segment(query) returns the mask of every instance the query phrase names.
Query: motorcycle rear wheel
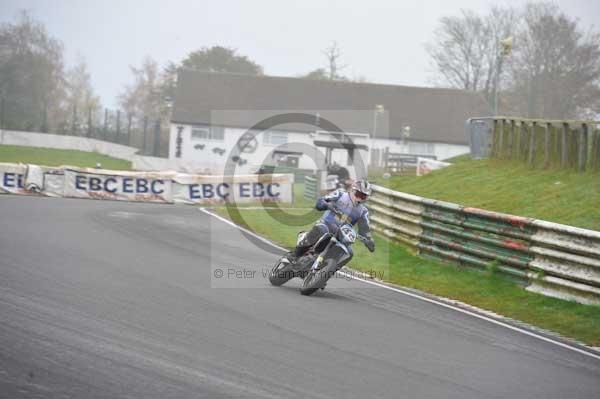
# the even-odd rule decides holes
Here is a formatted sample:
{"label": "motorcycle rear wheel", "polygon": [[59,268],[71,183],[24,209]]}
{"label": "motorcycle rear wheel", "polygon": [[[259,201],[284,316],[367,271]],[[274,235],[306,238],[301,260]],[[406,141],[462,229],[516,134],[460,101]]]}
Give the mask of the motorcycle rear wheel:
{"label": "motorcycle rear wheel", "polygon": [[272,269],[269,273],[269,279],[270,283],[274,286],[281,286],[295,276],[292,268],[292,264],[287,261],[287,257],[285,256],[280,258]]}

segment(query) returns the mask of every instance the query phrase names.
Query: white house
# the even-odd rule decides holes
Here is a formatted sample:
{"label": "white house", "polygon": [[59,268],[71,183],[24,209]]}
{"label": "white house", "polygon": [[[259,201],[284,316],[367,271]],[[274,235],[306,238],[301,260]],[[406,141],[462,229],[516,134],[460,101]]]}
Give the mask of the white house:
{"label": "white house", "polygon": [[[181,70],[178,77],[170,131],[169,158],[183,164],[194,165],[189,169],[216,174],[224,173],[226,166],[236,165],[236,173],[254,173],[263,165],[283,165],[315,170],[327,155],[327,160],[345,167],[360,160],[364,163],[382,166],[384,149],[391,153],[426,155],[442,160],[469,152],[465,123],[469,117],[488,113],[488,105],[481,96],[461,90],[429,88],[263,76]],[[340,147],[329,151],[326,147]]]}

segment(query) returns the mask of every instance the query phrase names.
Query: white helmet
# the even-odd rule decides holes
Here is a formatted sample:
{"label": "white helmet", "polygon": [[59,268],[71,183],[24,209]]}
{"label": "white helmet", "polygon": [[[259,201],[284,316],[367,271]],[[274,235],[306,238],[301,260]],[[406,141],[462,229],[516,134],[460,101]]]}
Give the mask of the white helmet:
{"label": "white helmet", "polygon": [[359,203],[366,201],[372,192],[372,186],[366,179],[362,179],[355,182],[353,188],[354,196]]}

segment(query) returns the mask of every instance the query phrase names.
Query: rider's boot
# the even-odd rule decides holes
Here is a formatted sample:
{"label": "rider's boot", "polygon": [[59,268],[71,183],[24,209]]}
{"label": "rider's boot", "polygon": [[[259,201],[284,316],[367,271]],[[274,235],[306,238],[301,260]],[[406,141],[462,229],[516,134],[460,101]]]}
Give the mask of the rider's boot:
{"label": "rider's boot", "polygon": [[295,248],[293,252],[293,256],[297,259],[304,255],[309,248],[317,242],[320,237],[328,232],[328,229],[326,225],[322,223],[318,223],[312,227],[310,231],[306,233],[304,237],[298,244]]}
{"label": "rider's boot", "polygon": [[286,257],[290,262],[291,263],[295,263],[306,251],[309,247],[307,247],[297,246],[294,250],[290,251],[286,256]]}

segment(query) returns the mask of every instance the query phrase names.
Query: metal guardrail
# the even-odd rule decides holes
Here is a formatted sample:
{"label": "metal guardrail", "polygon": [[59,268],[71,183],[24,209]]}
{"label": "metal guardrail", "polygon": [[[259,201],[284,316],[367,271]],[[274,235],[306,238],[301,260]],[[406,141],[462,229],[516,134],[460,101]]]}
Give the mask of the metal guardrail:
{"label": "metal guardrail", "polygon": [[394,191],[380,186],[374,186],[369,206],[373,228],[391,240],[407,245],[420,255],[458,264],[484,269],[491,269],[518,278],[527,285],[527,290],[551,296],[583,303],[600,305],[600,232],[533,219],[482,210]]}
{"label": "metal guardrail", "polygon": [[305,185],[304,192],[304,198],[308,200],[313,201],[317,199],[318,189],[318,180],[316,176],[312,176],[306,175],[304,178]]}

